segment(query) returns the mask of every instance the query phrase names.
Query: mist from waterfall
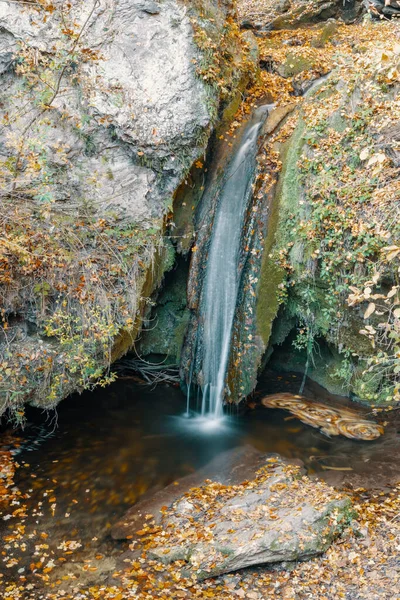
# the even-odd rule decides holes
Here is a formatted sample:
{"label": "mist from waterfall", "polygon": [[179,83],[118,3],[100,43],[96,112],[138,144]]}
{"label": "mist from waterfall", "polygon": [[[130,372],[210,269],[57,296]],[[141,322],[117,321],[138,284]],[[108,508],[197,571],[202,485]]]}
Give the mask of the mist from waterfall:
{"label": "mist from waterfall", "polygon": [[202,350],[203,354],[202,373],[203,380],[201,414],[209,419],[216,420],[222,418],[227,369],[229,360],[233,327],[241,277],[240,263],[242,235],[246,212],[252,192],[256,164],[257,144],[260,131],[268,112],[268,105],[257,108],[244,131],[239,145],[229,164],[219,196],[215,215],[206,267],[205,279],[201,299],[200,317],[203,327]]}

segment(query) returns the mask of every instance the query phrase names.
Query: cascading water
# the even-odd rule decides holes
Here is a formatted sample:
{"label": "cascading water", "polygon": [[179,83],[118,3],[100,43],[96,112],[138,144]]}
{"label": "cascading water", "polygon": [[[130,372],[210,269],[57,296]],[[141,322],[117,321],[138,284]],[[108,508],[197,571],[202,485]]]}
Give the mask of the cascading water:
{"label": "cascading water", "polygon": [[205,277],[201,298],[200,318],[203,326],[202,350],[203,356],[202,369],[203,387],[202,406],[201,410],[202,416],[215,420],[220,419],[223,413],[223,405],[226,376],[230,352],[231,341],[241,277],[240,263],[242,234],[246,212],[251,195],[255,171],[258,139],[261,128],[268,113],[269,105],[257,108],[252,119],[245,129],[239,146],[229,164],[218,200],[207,261]]}

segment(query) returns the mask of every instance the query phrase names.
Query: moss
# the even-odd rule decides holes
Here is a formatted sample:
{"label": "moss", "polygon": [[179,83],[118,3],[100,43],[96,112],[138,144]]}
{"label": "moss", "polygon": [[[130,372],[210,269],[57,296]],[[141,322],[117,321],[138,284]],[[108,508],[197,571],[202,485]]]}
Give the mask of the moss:
{"label": "moss", "polygon": [[195,164],[190,171],[186,179],[177,190],[174,197],[173,206],[173,219],[174,223],[173,236],[178,252],[183,254],[187,254],[192,246],[195,236],[195,226],[194,221],[195,215],[195,211],[202,196],[205,176],[204,171]]}
{"label": "moss", "polygon": [[383,373],[366,371],[363,365],[361,365],[354,370],[352,381],[352,392],[359,401],[375,405],[384,405],[392,402],[392,390],[389,382],[386,381]]}
{"label": "moss", "polygon": [[131,328],[123,328],[115,338],[112,350],[110,363],[114,362],[126,354],[132,347],[141,329],[143,320],[148,308],[148,300],[154,292],[160,285],[164,276],[165,272],[173,266],[175,253],[171,243],[170,242],[158,249],[155,255],[152,268],[149,268],[142,284],[137,285],[141,289],[138,314]]}
{"label": "moss", "polygon": [[280,208],[280,216],[277,236],[279,239],[279,246],[283,248],[285,244],[292,240],[292,235],[288,228],[288,222],[292,221],[295,215],[299,218],[303,212],[299,204],[302,194],[300,183],[300,178],[297,163],[300,158],[304,141],[305,125],[304,121],[300,118],[295,131],[282,152],[282,159],[284,165],[280,179],[280,200],[279,204]]}
{"label": "moss", "polygon": [[[305,544],[303,552],[310,555],[326,551],[334,540],[352,523],[357,516],[357,514],[353,507],[350,499],[345,499],[339,503],[333,502],[328,505],[326,509],[325,514],[315,525],[316,529],[316,538]],[[332,518],[336,519],[332,525]]]}
{"label": "moss", "polygon": [[304,123],[300,122],[290,141],[282,148],[281,155],[284,164],[276,190],[268,223],[268,227],[261,269],[260,281],[257,293],[258,299],[256,310],[257,318],[257,328],[265,345],[269,342],[273,322],[277,315],[281,299],[279,293],[280,287],[285,278],[285,271],[277,260],[277,256],[272,251],[276,245],[284,246],[287,241],[287,225],[290,218],[289,215],[297,210],[298,206],[297,202],[300,194],[300,189],[297,162],[299,158],[303,141]]}
{"label": "moss", "polygon": [[161,262],[158,269],[159,273],[165,274],[167,272],[171,270],[175,263],[176,253],[175,248],[172,243],[169,237],[164,237],[164,244],[163,248],[160,253]]}
{"label": "moss", "polygon": [[165,276],[164,286],[157,299],[157,305],[152,312],[148,327],[143,330],[137,345],[138,354],[143,357],[153,355],[164,356],[168,357],[168,361],[175,364],[179,364],[183,341],[189,318],[189,312],[186,305],[186,291],[188,271],[188,265],[184,259],[179,259],[175,270]]}
{"label": "moss", "polygon": [[338,29],[338,23],[334,21],[326,23],[323,27],[320,33],[311,43],[312,46],[316,48],[323,48],[333,37]]}
{"label": "moss", "polygon": [[[284,156],[280,187],[280,209],[279,222],[272,256],[286,269],[284,321],[289,324],[295,323],[312,341],[322,337],[334,352],[324,366],[313,356],[318,366],[310,366],[310,375],[332,391],[351,393],[365,401],[374,402],[390,401],[390,389],[378,372],[365,370],[380,352],[359,332],[364,326],[363,314],[365,310],[348,306],[347,301],[351,286],[364,288],[370,278],[384,240],[378,231],[374,233],[375,224],[366,220],[365,215],[371,213],[371,201],[377,188],[377,178],[371,178],[359,157],[361,148],[374,144],[369,132],[372,112],[362,104],[359,90],[350,84],[344,91],[329,80],[317,97],[313,91],[311,118],[305,108]],[[352,101],[354,116],[351,121],[343,110],[343,102],[349,97]],[[386,228],[384,212],[375,215],[380,228]],[[330,105],[339,107],[332,115],[327,111]],[[265,318],[269,323],[268,305]],[[335,143],[326,143],[330,136]],[[332,97],[331,105],[324,101]],[[311,355],[315,354],[311,341]]]}
{"label": "moss", "polygon": [[279,307],[279,294],[278,296],[279,285],[283,282],[285,275],[284,271],[270,256],[271,251],[274,243],[279,213],[279,202],[276,200],[268,222],[268,230],[262,262],[260,280],[257,292],[258,299],[256,309],[257,330],[261,337],[264,345],[267,345],[270,338],[273,322],[276,317]]}
{"label": "moss", "polygon": [[258,48],[256,40],[249,35],[241,33],[237,21],[234,17],[235,11],[226,6],[224,10],[219,9],[211,2],[192,2],[190,8],[191,20],[194,32],[194,41],[199,51],[196,73],[207,88],[208,108],[214,126],[219,120],[219,125],[226,122],[233,117],[241,102],[243,93],[249,84],[256,76],[258,69]]}
{"label": "moss", "polygon": [[278,71],[281,76],[286,78],[295,76],[299,74],[304,71],[307,71],[313,68],[313,61],[308,57],[300,54],[288,53],[288,54],[284,63],[278,67]]}

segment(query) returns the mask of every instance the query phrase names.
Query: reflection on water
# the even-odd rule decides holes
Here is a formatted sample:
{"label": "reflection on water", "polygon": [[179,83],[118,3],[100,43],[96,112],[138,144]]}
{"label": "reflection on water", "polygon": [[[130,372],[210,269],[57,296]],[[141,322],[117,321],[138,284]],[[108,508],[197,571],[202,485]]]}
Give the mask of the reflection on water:
{"label": "reflection on water", "polygon": [[[18,471],[16,482],[23,492],[29,494],[30,515],[27,520],[27,527],[35,527],[37,512],[41,513],[41,522],[46,529],[51,528],[54,543],[67,532],[83,541],[83,545],[100,544],[116,545],[107,538],[108,528],[149,489],[159,489],[206,464],[218,453],[243,444],[249,444],[264,452],[277,452],[288,458],[300,458],[310,473],[328,474],[332,470],[336,475],[338,469],[350,469],[362,479],[372,472],[376,474],[382,466],[386,478],[391,470],[389,455],[398,473],[398,437],[395,425],[389,427],[385,436],[375,442],[363,442],[340,438],[328,438],[282,411],[258,408],[239,415],[236,408],[217,431],[204,432],[201,422],[194,419],[184,419],[185,399],[179,389],[163,385],[153,390],[126,379],[121,379],[106,389],[71,398],[59,406],[57,417],[58,428],[54,429],[54,423],[42,424],[38,438],[38,422],[24,432],[23,451],[17,457],[22,466]],[[298,392],[299,380],[296,375],[270,377],[260,384],[260,393],[287,391]],[[319,386],[307,387],[304,394],[325,401],[329,399]]]}

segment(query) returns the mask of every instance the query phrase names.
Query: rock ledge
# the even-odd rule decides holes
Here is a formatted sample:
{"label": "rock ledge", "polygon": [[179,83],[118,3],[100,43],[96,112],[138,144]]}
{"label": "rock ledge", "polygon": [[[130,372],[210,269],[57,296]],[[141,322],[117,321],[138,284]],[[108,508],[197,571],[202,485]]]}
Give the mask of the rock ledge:
{"label": "rock ledge", "polygon": [[148,558],[167,564],[177,561],[185,561],[189,566],[192,576],[200,580],[256,565],[278,562],[302,560],[324,552],[349,523],[354,515],[350,500],[321,481],[313,481],[302,475],[299,467],[285,464],[279,457],[264,457],[264,465],[255,472],[253,478],[236,485],[227,485],[210,480],[181,496],[170,506],[161,508],[161,519],[152,519],[152,515],[147,515],[147,520],[142,529],[134,533],[140,538],[141,550],[146,550]]}

